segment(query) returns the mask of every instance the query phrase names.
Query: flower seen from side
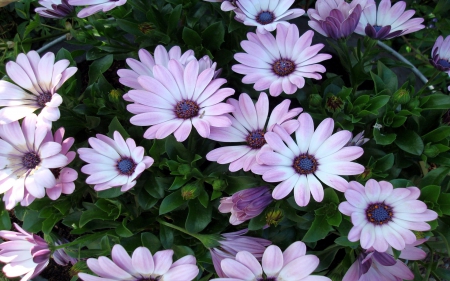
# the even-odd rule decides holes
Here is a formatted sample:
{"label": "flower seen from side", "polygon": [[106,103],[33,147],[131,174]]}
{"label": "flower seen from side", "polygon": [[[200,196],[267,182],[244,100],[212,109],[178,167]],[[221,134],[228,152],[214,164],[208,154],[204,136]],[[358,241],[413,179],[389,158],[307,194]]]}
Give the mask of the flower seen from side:
{"label": "flower seen from side", "polygon": [[235,109],[232,115],[227,115],[232,123],[230,127],[220,128],[212,127],[209,138],[220,142],[245,143],[245,145],[224,146],[210,151],[205,157],[210,161],[216,161],[221,164],[225,164],[230,163],[229,170],[234,172],[240,170],[249,171],[256,162],[258,153],[265,149],[267,146],[264,136],[265,133],[272,131],[275,124],[279,124],[290,133],[294,132],[298,127],[298,121],[294,119],[302,110],[302,108],[294,108],[289,111],[290,100],[286,99],[274,108],[268,120],[269,106],[269,102],[267,94],[261,93],[255,105],[248,94],[242,93],[238,100],[231,98],[227,100],[228,104],[232,105]]}
{"label": "flower seen from side", "polygon": [[263,0],[258,1],[244,0],[239,0],[235,2],[239,9],[234,11],[237,13],[235,19],[244,23],[245,25],[257,27],[257,31],[264,34],[276,30],[278,23],[287,27],[289,26],[288,20],[299,17],[306,12],[302,9],[289,9],[295,1],[293,0],[281,0],[277,1]]}
{"label": "flower seen from side", "polygon": [[225,197],[221,198],[220,204],[218,209],[222,213],[232,213],[229,221],[231,225],[236,225],[240,224],[257,216],[262,213],[267,206],[272,202],[272,197],[270,193],[270,189],[266,186],[262,186],[260,187],[252,188],[239,191],[235,193],[229,197]]}
{"label": "flower seen from side", "polygon": [[221,261],[221,268],[225,277],[211,279],[211,281],[289,281],[332,281],[328,278],[323,276],[312,276],[311,273],[316,269],[319,264],[319,259],[314,255],[306,255],[306,245],[302,242],[295,242],[288,247],[283,253],[278,246],[272,245],[265,250],[262,259],[261,265],[255,256],[246,251],[241,251],[235,255],[235,259],[227,258]]}
{"label": "flower seen from side", "polygon": [[90,0],[68,0],[70,5],[75,6],[88,6],[79,11],[77,15],[80,18],[84,18],[100,12],[100,11],[107,12],[111,10],[116,7],[124,5],[127,1],[128,0],[98,0],[94,1]]}
{"label": "flower seen from side", "polygon": [[427,209],[427,205],[421,201],[417,200],[420,195],[420,191],[417,187],[397,188],[394,189],[391,183],[384,181],[377,182],[371,178],[364,186],[354,181],[350,182],[349,187],[345,192],[345,196],[347,200],[339,205],[340,212],[351,217],[353,226],[348,235],[348,239],[353,242],[360,240],[362,248],[369,249],[372,247],[379,252],[385,252],[389,246],[397,250],[403,250],[409,244],[413,244],[417,240],[415,234],[410,230],[419,231],[426,231],[430,230],[430,225],[425,221],[431,221],[437,219],[437,213],[431,210]]}
{"label": "flower seen from side", "polygon": [[368,142],[370,140],[369,138],[365,138],[364,135],[365,131],[362,131],[356,135],[350,140],[346,146],[361,146]]}
{"label": "flower seen from side", "polygon": [[355,32],[361,35],[366,35],[373,39],[384,40],[415,32],[426,27],[422,23],[425,20],[422,18],[417,18],[411,19],[415,13],[415,10],[409,10],[405,11],[406,6],[406,2],[400,0],[391,7],[391,0],[381,0],[377,10],[374,0],[368,0],[373,3],[372,5],[368,4],[362,14],[357,28],[356,28]]}
{"label": "flower seen from side", "polygon": [[236,2],[236,0],[205,0],[203,1],[212,2],[216,2],[221,3],[221,10],[225,12],[231,11],[237,9]]}
{"label": "flower seen from side", "polygon": [[40,15],[40,16],[50,18],[57,19],[61,19],[70,16],[74,11],[74,7],[68,3],[68,0],[40,0],[39,3],[42,7],[37,7],[34,11]]}
{"label": "flower seen from side", "polygon": [[[450,76],[450,35],[445,38],[445,39],[441,36],[438,37],[432,49],[430,62],[435,68],[439,70],[448,73]],[[449,92],[450,90],[450,85],[448,88]]]}
{"label": "flower seen from side", "polygon": [[21,119],[39,109],[41,109],[39,116],[39,121],[50,128],[53,121],[59,120],[60,115],[59,106],[62,102],[62,98],[57,92],[64,82],[72,76],[77,71],[77,67],[69,67],[70,61],[65,59],[55,62],[55,55],[49,51],[41,58],[38,53],[34,51],[30,51],[26,55],[22,53],[18,55],[15,62],[11,61],[6,64],[6,71],[9,77],[15,84],[0,79],[0,106],[3,107],[0,111],[0,124],[7,124]]}
{"label": "flower seen from side", "polygon": [[310,193],[317,202],[322,202],[324,195],[323,187],[320,181],[333,188],[343,192],[347,189],[348,182],[338,175],[357,175],[364,172],[364,166],[352,161],[360,157],[363,153],[363,148],[355,146],[346,146],[352,137],[351,131],[343,130],[333,134],[334,122],[330,117],[323,120],[315,130],[312,118],[309,114],[303,113],[298,117],[299,127],[295,132],[296,143],[284,129],[279,126],[275,126],[274,130],[264,135],[269,146],[274,151],[265,151],[260,154],[258,160],[263,164],[252,166],[252,172],[262,175],[264,180],[268,182],[280,182],[271,193],[274,199],[279,200],[286,197],[293,190],[296,203],[300,206],[305,206],[310,202]]}
{"label": "flower seen from side", "polygon": [[229,127],[233,123],[225,114],[232,112],[235,108],[231,105],[223,102],[225,98],[233,94],[234,90],[230,88],[219,89],[227,80],[220,78],[214,79],[215,67],[207,68],[199,74],[200,63],[196,60],[190,61],[185,67],[175,60],[170,60],[167,68],[157,65],[153,67],[153,77],[143,75],[138,78],[138,82],[146,90],[132,90],[128,92],[128,97],[135,103],[127,105],[127,110],[135,114],[130,120],[133,125],[140,126],[151,126],[144,132],[144,138],[151,139],[163,139],[173,133],[177,141],[181,142],[187,139],[193,126],[202,137],[207,138],[210,134],[211,127]]}
{"label": "flower seen from side", "polygon": [[194,279],[199,272],[195,257],[191,255],[185,256],[173,263],[173,250],[164,250],[156,252],[154,255],[145,247],[139,247],[134,250],[131,257],[121,245],[117,244],[113,247],[111,255],[113,260],[101,255],[98,259],[90,258],[86,261],[89,268],[96,276],[84,273],[79,273],[78,276],[84,281],[131,281],[150,280],[173,281],[190,281]]}
{"label": "flower seen from side", "polygon": [[282,25],[278,25],[276,37],[269,33],[264,34],[257,30],[256,33],[247,33],[248,40],[241,41],[241,45],[246,53],[238,53],[233,56],[240,64],[232,66],[232,71],[245,75],[241,82],[248,84],[254,84],[254,89],[258,91],[269,89],[270,95],[277,96],[284,92],[287,94],[294,94],[299,88],[303,88],[305,84],[305,78],[311,78],[319,80],[323,77],[319,74],[326,71],[325,67],[318,63],[331,58],[330,54],[317,54],[325,46],[322,44],[311,45],[314,32],[310,30],[305,32],[301,37],[299,31],[296,25],[291,24],[287,26]]}
{"label": "flower seen from side", "polygon": [[78,148],[79,157],[88,164],[82,167],[81,171],[90,176],[86,179],[86,183],[95,185],[94,188],[97,192],[114,187],[121,186],[121,191],[124,192],[134,187],[137,178],[142,172],[153,164],[154,160],[148,156],[144,156],[144,148],[136,145],[135,141],[129,138],[125,141],[121,134],[116,131],[113,133],[114,140],[102,134],[97,134],[96,138],[92,137],[88,140],[92,148]]}
{"label": "flower seen from side", "polygon": [[35,234],[28,233],[15,223],[13,224],[17,231],[0,230],[0,237],[7,242],[0,243],[0,261],[7,264],[3,267],[3,271],[7,277],[17,277],[22,276],[21,281],[27,281],[39,275],[45,268],[48,265],[51,252],[45,240]]}
{"label": "flower seen from side", "polygon": [[[70,264],[75,265],[78,261],[77,259],[72,257],[67,254],[64,248],[59,248],[54,251],[52,257],[57,264],[62,266],[66,266]],[[70,242],[67,239],[63,238],[59,238],[58,240],[54,242],[55,246],[57,246],[68,243]]]}
{"label": "flower seen from side", "polygon": [[67,165],[68,158],[61,152],[62,148],[61,144],[53,141],[44,141],[49,129],[45,126],[37,124],[37,116],[34,114],[30,114],[22,121],[22,125],[17,121],[4,125],[0,125],[0,158],[1,162],[0,171],[1,178],[0,183],[0,192],[4,194],[3,199],[6,209],[10,210],[19,202],[23,200],[26,193],[36,198],[44,198],[47,189],[55,186],[56,180],[52,170],[63,167]]}

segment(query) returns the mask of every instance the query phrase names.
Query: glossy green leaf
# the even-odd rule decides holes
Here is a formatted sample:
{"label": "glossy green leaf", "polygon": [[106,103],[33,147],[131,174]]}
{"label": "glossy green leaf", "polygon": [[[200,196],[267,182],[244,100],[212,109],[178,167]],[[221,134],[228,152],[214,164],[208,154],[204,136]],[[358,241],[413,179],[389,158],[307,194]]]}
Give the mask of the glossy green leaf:
{"label": "glossy green leaf", "polygon": [[179,207],[185,203],[186,201],[182,198],[181,194],[181,190],[178,190],[166,196],[163,200],[159,209],[159,215],[161,215],[169,212]]}
{"label": "glossy green leaf", "polygon": [[396,133],[382,134],[379,129],[374,128],[373,131],[374,141],[375,139],[376,144],[383,145],[388,145],[392,143],[393,143],[396,138]]}
{"label": "glossy green leaf", "polygon": [[198,33],[192,29],[188,28],[189,27],[184,27],[182,34],[182,38],[183,40],[188,46],[195,47],[201,46],[202,40],[202,39]]}
{"label": "glossy green leaf", "polygon": [[422,201],[437,202],[440,194],[441,192],[441,187],[437,185],[429,185],[422,188],[421,189],[421,194],[419,198]]}
{"label": "glossy green leaf", "polygon": [[113,135],[115,131],[118,131],[122,136],[125,140],[130,137],[128,133],[123,126],[122,126],[117,117],[114,117],[108,127],[109,130],[108,135],[109,137],[113,138]]}
{"label": "glossy green leaf", "polygon": [[185,224],[185,229],[192,233],[197,233],[201,231],[211,222],[212,210],[212,204],[209,204],[207,208],[206,208],[200,203],[198,199],[192,199],[194,200],[189,200],[188,205],[189,210],[187,218]]}
{"label": "glossy green leaf", "polygon": [[398,133],[395,142],[396,145],[403,150],[414,155],[421,155],[424,149],[424,145],[422,140],[418,134],[416,132],[412,131],[404,131]]}
{"label": "glossy green leaf", "polygon": [[90,85],[97,81],[101,74],[108,70],[112,64],[113,60],[113,55],[106,55],[106,56],[100,59],[94,61],[89,67],[88,75],[89,77],[89,81],[88,85]]}
{"label": "glossy green leaf", "polygon": [[220,49],[221,44],[224,42],[225,29],[221,20],[208,26],[202,33],[202,37],[204,40],[204,44],[203,42],[204,47],[205,47],[210,50],[216,50]]}
{"label": "glossy green leaf", "polygon": [[431,142],[436,143],[442,140],[450,135],[450,126],[441,126],[426,134],[422,136],[423,141],[426,143]]}
{"label": "glossy green leaf", "polygon": [[304,242],[315,242],[320,240],[326,237],[331,230],[332,232],[333,228],[328,224],[327,219],[328,218],[324,215],[318,215],[316,214],[313,222],[311,226],[305,235],[302,240]]}
{"label": "glossy green leaf", "polygon": [[147,232],[143,232],[142,234],[141,232],[141,238],[142,244],[143,246],[148,248],[151,252],[152,253],[154,253],[160,249],[161,245],[160,241],[158,238],[158,237],[151,233]]}

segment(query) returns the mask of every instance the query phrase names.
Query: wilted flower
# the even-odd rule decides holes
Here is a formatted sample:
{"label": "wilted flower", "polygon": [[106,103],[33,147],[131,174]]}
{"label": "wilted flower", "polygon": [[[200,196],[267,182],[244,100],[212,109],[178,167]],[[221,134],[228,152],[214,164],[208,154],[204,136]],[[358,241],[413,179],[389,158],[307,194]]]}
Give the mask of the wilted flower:
{"label": "wilted flower", "polygon": [[137,146],[134,140],[129,138],[125,141],[121,134],[115,130],[113,139],[101,134],[97,134],[95,138],[91,137],[88,141],[92,148],[82,148],[78,149],[79,156],[83,161],[90,163],[80,168],[83,173],[90,175],[86,180],[86,183],[95,185],[94,188],[97,191],[105,190],[117,186],[121,186],[121,191],[124,192],[132,188],[136,183],[136,179],[142,172],[153,164],[154,160],[148,156],[144,156],[144,148],[141,146]]}
{"label": "wilted flower", "polygon": [[363,130],[354,137],[348,142],[346,146],[361,146],[368,142],[370,139],[368,138],[364,138],[364,135],[365,131]]}
{"label": "wilted flower", "polygon": [[214,248],[210,249],[211,256],[215,270],[219,277],[227,277],[222,270],[221,265],[222,260],[227,258],[234,259],[238,252],[245,251],[251,253],[256,259],[261,260],[266,247],[270,245],[271,241],[265,239],[246,236],[242,236],[248,232],[248,229],[244,229],[239,231],[230,233],[225,233],[221,235],[223,239],[219,240],[220,246],[219,248]]}
{"label": "wilted flower", "polygon": [[6,64],[6,71],[10,79],[14,81],[18,86],[6,81],[0,80],[0,106],[4,106],[0,111],[0,124],[7,124],[19,120],[32,113],[38,109],[43,108],[39,114],[39,122],[44,124],[51,129],[51,122],[59,119],[60,113],[58,108],[62,101],[62,97],[56,92],[62,85],[67,80],[77,71],[77,67],[68,67],[70,63],[66,58],[55,63],[55,56],[52,52],[46,53],[41,59],[38,53],[34,51],[31,51],[26,55],[22,53],[17,56],[16,62],[11,61]]}
{"label": "wilted flower", "polygon": [[318,0],[315,4],[315,9],[308,9],[307,13],[311,20],[308,22],[309,26],[321,34],[327,37],[330,37],[336,40],[338,39],[347,37],[353,33],[359,22],[362,11],[367,3],[367,0],[355,0],[350,3],[348,3],[343,0]]}
{"label": "wilted flower", "polygon": [[89,6],[83,9],[76,15],[80,18],[84,18],[99,12],[101,11],[106,12],[111,10],[116,7],[124,5],[127,1],[128,0],[98,0],[94,1],[90,0],[69,0],[69,4],[73,6]]}
{"label": "wilted flower", "polygon": [[37,118],[35,114],[29,114],[23,121],[20,127],[18,120],[0,127],[0,159],[2,163],[1,171],[2,177],[0,184],[0,190],[4,194],[3,199],[7,210],[12,209],[16,204],[24,199],[25,191],[35,198],[43,198],[45,195],[45,189],[55,187],[56,181],[52,169],[64,167],[67,163],[68,159],[62,152],[62,145],[53,141],[43,141],[48,132],[48,127],[37,124]]}
{"label": "wilted flower", "polygon": [[73,13],[74,9],[74,7],[69,4],[67,0],[39,0],[39,4],[44,7],[39,7],[35,9],[35,12],[39,14],[40,16],[50,18],[59,19],[64,18],[69,16]]}
{"label": "wilted flower", "polygon": [[231,216],[229,221],[231,225],[236,225],[240,224],[257,216],[262,213],[267,206],[272,202],[272,197],[270,193],[270,189],[266,186],[262,186],[260,187],[252,188],[239,191],[235,193],[229,197],[223,197],[220,204],[218,209],[222,213],[227,213],[231,212]]}
{"label": "wilted flower", "polygon": [[90,258],[87,261],[87,265],[98,277],[80,272],[78,275],[83,281],[131,281],[148,280],[181,281],[191,281],[196,277],[199,271],[197,266],[195,257],[191,255],[186,256],[173,263],[172,258],[173,254],[173,250],[165,250],[159,251],[152,255],[150,251],[144,247],[139,247],[135,249],[131,257],[121,245],[117,244],[112,248],[112,260],[101,255],[98,259]]}
{"label": "wilted flower", "polygon": [[18,232],[4,230],[0,231],[0,237],[7,241],[0,244],[0,261],[7,264],[3,267],[3,271],[7,277],[17,277],[22,276],[21,281],[27,281],[39,275],[45,268],[48,265],[51,252],[45,240],[35,234],[28,233],[15,223],[13,224]]}
{"label": "wilted flower", "polygon": [[214,80],[214,67],[207,68],[199,74],[200,63],[196,60],[192,60],[184,67],[176,60],[170,60],[167,68],[157,64],[153,68],[153,77],[143,75],[138,78],[138,82],[146,90],[132,90],[128,92],[128,96],[134,103],[127,106],[127,110],[135,114],[129,121],[135,126],[151,126],[144,132],[144,138],[151,139],[162,139],[173,133],[178,142],[182,142],[188,138],[193,125],[201,137],[209,138],[211,127],[231,127],[231,120],[225,114],[234,111],[234,106],[221,102],[227,97],[233,94],[234,90],[230,88],[219,89],[227,80],[219,78]]}
{"label": "wilted flower", "polygon": [[[432,50],[430,62],[435,68],[439,70],[448,73],[450,76],[450,35],[445,38],[445,39],[441,36],[438,37],[432,49]],[[450,85],[448,89],[450,92]]]}
{"label": "wilted flower", "polygon": [[310,30],[305,32],[300,38],[299,31],[296,25],[291,24],[287,26],[282,25],[278,25],[276,38],[270,33],[262,34],[257,29],[256,33],[247,33],[248,40],[241,41],[241,45],[246,53],[237,53],[233,57],[242,64],[233,65],[232,70],[245,76],[242,80],[243,83],[248,84],[254,83],[254,89],[258,91],[269,89],[270,96],[279,96],[283,91],[287,94],[292,94],[296,92],[298,88],[303,88],[305,84],[305,78],[313,78],[318,80],[323,77],[318,73],[326,71],[325,67],[317,63],[331,58],[330,54],[317,54],[325,46],[322,44],[311,45],[314,32]]}
{"label": "wilted flower", "polygon": [[431,210],[427,209],[427,205],[421,201],[417,200],[420,195],[420,191],[417,187],[397,188],[394,189],[391,183],[384,181],[378,182],[370,178],[364,186],[355,181],[349,182],[349,187],[345,192],[345,196],[348,201],[342,202],[339,206],[339,210],[344,214],[350,216],[353,226],[348,235],[348,239],[353,242],[360,240],[362,248],[369,249],[372,247],[379,252],[385,252],[391,245],[394,249],[401,250],[405,249],[406,245],[416,242],[416,237],[411,230],[420,231],[428,231],[431,227],[425,222],[437,219],[437,213]]}
{"label": "wilted flower", "polygon": [[269,246],[264,252],[262,259],[262,267],[254,255],[247,251],[241,251],[235,255],[235,259],[227,258],[221,262],[221,268],[224,274],[224,278],[215,278],[210,281],[256,281],[270,280],[297,281],[332,281],[328,278],[323,276],[310,276],[312,272],[316,269],[319,264],[319,259],[314,255],[306,255],[306,245],[302,242],[296,242],[291,244],[283,253],[278,246],[273,245]]}
{"label": "wilted flower", "polygon": [[236,2],[236,0],[205,0],[203,1],[212,2],[217,2],[222,3],[221,6],[221,10],[227,12],[227,11],[231,11],[237,9]]}
{"label": "wilted flower", "polygon": [[258,153],[264,150],[267,145],[263,134],[272,131],[275,124],[279,124],[291,133],[298,128],[298,121],[294,119],[302,110],[302,108],[294,108],[289,111],[290,100],[286,99],[274,108],[268,120],[269,104],[267,94],[261,93],[258,100],[255,105],[247,94],[244,93],[239,96],[239,101],[232,98],[228,99],[227,103],[232,105],[235,109],[232,115],[227,115],[232,122],[231,127],[221,128],[212,127],[209,138],[217,141],[226,142],[234,142],[247,143],[244,145],[224,146],[210,151],[206,156],[207,160],[212,161],[216,161],[221,164],[225,164],[230,163],[229,170],[234,172],[240,170],[249,171],[256,162]]}
{"label": "wilted flower", "polygon": [[355,32],[362,35],[366,35],[374,39],[382,40],[389,39],[414,32],[426,27],[420,23],[424,22],[423,18],[418,18],[410,19],[415,14],[415,10],[409,10],[405,11],[406,5],[405,1],[399,1],[391,7],[391,0],[381,0],[377,10],[374,0],[369,0],[372,4],[368,3],[362,14],[358,25]]}
{"label": "wilted flower", "polygon": [[352,136],[351,132],[345,130],[332,134],[334,127],[334,120],[328,117],[320,123],[315,131],[311,115],[304,113],[299,116],[299,127],[295,132],[297,143],[283,128],[276,126],[272,132],[267,133],[265,137],[268,144],[273,151],[265,151],[261,153],[258,159],[264,165],[256,165],[252,166],[252,172],[262,175],[264,180],[268,182],[282,182],[275,187],[272,193],[273,198],[278,200],[284,198],[293,190],[296,203],[300,206],[306,206],[310,200],[310,194],[318,202],[322,202],[324,195],[323,187],[318,179],[329,186],[342,192],[347,189],[348,182],[338,175],[356,175],[364,172],[364,166],[352,161],[360,157],[363,153],[363,149],[357,146],[345,147]]}

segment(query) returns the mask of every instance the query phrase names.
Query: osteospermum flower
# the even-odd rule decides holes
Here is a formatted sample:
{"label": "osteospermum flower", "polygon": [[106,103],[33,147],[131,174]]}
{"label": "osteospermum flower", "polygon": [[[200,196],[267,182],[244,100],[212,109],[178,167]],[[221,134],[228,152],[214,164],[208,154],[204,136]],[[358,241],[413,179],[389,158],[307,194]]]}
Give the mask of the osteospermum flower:
{"label": "osteospermum flower", "polygon": [[314,132],[313,120],[309,114],[304,113],[299,116],[299,128],[295,131],[296,143],[283,128],[278,126],[274,127],[274,132],[270,132],[265,135],[266,140],[272,151],[260,152],[259,161],[264,165],[254,165],[251,170],[257,174],[262,174],[264,180],[268,182],[282,182],[275,187],[272,193],[273,198],[278,200],[284,198],[293,190],[296,203],[300,206],[305,206],[310,202],[310,193],[317,202],[322,202],[324,195],[323,187],[318,179],[329,186],[342,192],[347,189],[348,182],[338,175],[356,175],[364,172],[364,166],[351,162],[363,155],[363,148],[355,146],[345,146],[352,137],[351,131],[343,130],[333,134],[334,122],[332,118],[327,118],[321,122]]}
{"label": "osteospermum flower", "polygon": [[67,80],[77,71],[77,67],[68,67],[70,63],[68,60],[64,59],[55,63],[55,56],[52,52],[46,53],[41,59],[38,53],[34,51],[31,51],[26,55],[22,53],[17,56],[16,62],[11,61],[6,64],[6,71],[9,77],[15,84],[6,81],[0,80],[0,104],[3,108],[0,111],[0,124],[7,124],[19,120],[32,113],[38,109],[42,109],[39,115],[39,121],[51,128],[51,122],[59,119],[60,113],[58,108],[62,101],[62,97],[56,92],[62,85]]}
{"label": "osteospermum flower", "polygon": [[307,13],[311,20],[308,23],[309,26],[321,34],[327,37],[330,37],[336,40],[338,39],[347,37],[353,33],[359,22],[363,8],[364,8],[368,0],[356,0],[348,3],[343,0],[318,0],[315,5],[315,9],[308,9]]}
{"label": "osteospermum flower", "polygon": [[[66,252],[64,248],[59,248],[54,251],[52,257],[56,263],[62,266],[66,266],[70,264],[75,265],[78,261],[77,259],[69,256]],[[57,246],[68,243],[70,242],[66,239],[64,238],[60,238],[54,243],[56,247]]]}
{"label": "osteospermum flower", "polygon": [[45,240],[35,234],[28,233],[15,223],[14,226],[18,232],[4,230],[0,231],[0,236],[2,239],[7,241],[0,244],[0,261],[7,264],[3,267],[3,271],[7,277],[17,277],[22,276],[21,281],[27,281],[39,275],[49,263],[50,253],[51,253]]}
{"label": "osteospermum flower", "polygon": [[[432,49],[432,50],[430,62],[435,68],[439,70],[448,73],[450,76],[450,35],[445,38],[445,39],[441,36],[438,37]],[[448,88],[450,92],[450,85]]]}
{"label": "osteospermum flower", "polygon": [[420,191],[417,187],[399,188],[394,188],[389,182],[383,181],[377,182],[371,178],[364,186],[354,181],[350,182],[349,190],[345,191],[346,202],[342,202],[339,206],[340,212],[351,217],[353,226],[348,235],[348,239],[354,242],[360,240],[361,245],[364,249],[368,249],[372,247],[379,252],[385,252],[391,245],[394,249],[401,250],[405,249],[406,245],[416,242],[416,237],[411,230],[420,231],[426,231],[430,230],[430,225],[425,221],[431,221],[437,218],[437,213],[427,209],[427,205],[421,201],[417,200],[420,195]]}
{"label": "osteospermum flower", "polygon": [[117,186],[121,186],[121,191],[124,192],[132,188],[136,183],[136,179],[143,171],[151,166],[154,162],[153,158],[144,155],[144,148],[136,145],[135,141],[129,138],[125,141],[121,134],[115,130],[113,135],[114,139],[98,133],[95,138],[91,137],[88,141],[92,148],[81,148],[77,150],[80,158],[89,164],[82,167],[81,171],[86,174],[91,175],[86,179],[86,183],[95,185],[94,188],[97,191],[105,190]]}
{"label": "osteospermum flower", "polygon": [[215,270],[219,277],[227,277],[222,270],[221,265],[222,260],[227,258],[234,259],[238,252],[245,251],[251,253],[257,260],[261,260],[266,247],[270,245],[271,241],[261,238],[246,236],[242,236],[248,232],[248,229],[244,229],[239,231],[230,233],[225,233],[221,234],[221,240],[219,240],[220,247],[210,249],[211,256]]}
{"label": "osteospermum flower", "polygon": [[239,191],[235,193],[229,197],[225,197],[221,198],[220,204],[218,208],[221,213],[231,213],[229,221],[231,225],[236,225],[240,224],[257,216],[262,213],[267,206],[272,202],[272,197],[270,193],[270,189],[266,186],[262,186],[260,187],[252,188]]}
{"label": "osteospermum flower", "polygon": [[302,110],[302,108],[296,108],[289,110],[290,100],[285,100],[274,108],[268,121],[267,120],[269,109],[269,101],[266,93],[261,93],[255,105],[247,94],[244,93],[239,96],[239,101],[231,98],[227,100],[227,103],[233,105],[235,109],[232,115],[227,115],[232,122],[231,127],[221,128],[212,127],[209,138],[217,141],[226,142],[234,142],[247,143],[244,145],[226,146],[215,149],[209,152],[206,156],[207,160],[212,161],[216,161],[221,164],[230,163],[229,169],[234,172],[243,169],[248,172],[256,161],[258,153],[263,150],[266,145],[264,134],[271,131],[275,124],[279,124],[290,133],[294,132],[298,127],[298,121],[291,119],[296,117]]}
{"label": "osteospermum flower", "polygon": [[216,278],[210,280],[212,281],[273,281],[307,281],[311,280],[318,281],[332,281],[328,278],[323,276],[311,276],[311,273],[316,269],[319,264],[319,259],[314,255],[306,255],[306,245],[302,242],[296,242],[291,244],[283,253],[278,246],[273,245],[269,246],[265,251],[262,258],[262,267],[254,255],[246,251],[239,252],[234,259],[225,258],[221,263],[221,267],[226,277],[222,278]]}
{"label": "osteospermum flower", "polygon": [[98,277],[80,272],[78,275],[83,281],[117,281],[121,280],[126,281],[154,280],[167,281],[191,281],[196,277],[199,271],[197,266],[195,257],[191,255],[186,256],[173,263],[172,258],[173,254],[173,250],[167,250],[159,251],[152,255],[150,251],[144,247],[139,247],[135,249],[131,257],[122,246],[117,244],[112,248],[112,260],[101,255],[98,259],[90,258],[87,261],[87,265]]}
{"label": "osteospermum flower", "polygon": [[244,0],[239,0],[235,2],[239,10],[235,12],[237,15],[236,20],[240,21],[249,26],[256,26],[258,31],[261,33],[266,33],[276,30],[278,23],[287,27],[289,26],[288,20],[299,17],[306,12],[302,9],[289,9],[294,2],[294,0],[281,0],[277,1],[263,0],[258,1]]}
{"label": "osteospermum flower", "polygon": [[128,111],[137,114],[129,120],[133,125],[142,126],[150,126],[144,134],[144,138],[151,139],[162,139],[173,133],[176,139],[180,142],[186,140],[193,126],[202,137],[207,138],[210,134],[210,127],[227,127],[231,126],[231,121],[225,114],[234,111],[234,106],[221,102],[227,97],[233,94],[234,90],[230,88],[218,89],[227,81],[223,78],[213,79],[215,68],[207,68],[199,74],[199,62],[195,60],[190,61],[184,68],[177,60],[170,60],[167,68],[157,65],[152,68],[154,77],[146,76],[139,76],[138,81],[145,90],[132,90],[128,92],[128,96],[134,103],[127,106]]}
{"label": "osteospermum flower", "polygon": [[236,0],[205,0],[203,1],[212,2],[217,2],[222,3],[221,6],[221,10],[227,12],[227,11],[231,11],[237,9],[236,2]]}
{"label": "osteospermum flower", "polygon": [[73,6],[89,6],[85,8],[78,12],[77,16],[80,18],[84,18],[99,12],[101,11],[106,12],[111,10],[116,7],[124,5],[127,1],[125,0],[94,0],[96,1],[88,0],[69,0],[69,4]]}
{"label": "osteospermum flower", "polygon": [[[62,127],[55,131],[54,137],[51,132],[52,131],[48,131],[47,135],[43,142],[55,142],[61,145],[61,153],[67,157],[67,162],[64,166],[50,169],[55,178],[55,185],[51,187],[46,188],[46,193],[48,197],[52,200],[58,199],[62,194],[72,194],[75,188],[74,181],[78,178],[78,173],[73,169],[66,166],[71,163],[74,159],[77,154],[73,151],[68,151],[72,146],[74,142],[74,138],[71,137],[63,140],[65,129]],[[22,206],[27,206],[34,201],[35,197],[26,190],[25,191],[24,199],[20,202]]]}
{"label": "osteospermum flower", "polygon": [[68,0],[39,0],[39,4],[44,7],[39,7],[35,9],[35,12],[39,14],[40,16],[49,18],[60,19],[70,16],[73,12],[74,11],[74,7],[68,3]]}
{"label": "osteospermum flower", "polygon": [[406,5],[405,1],[399,1],[391,7],[391,0],[382,0],[377,8],[373,0],[369,0],[373,4],[367,4],[362,14],[358,25],[355,32],[362,35],[366,35],[374,39],[384,40],[389,39],[414,32],[424,28],[425,26],[421,24],[424,20],[421,18],[410,19],[415,14],[415,10],[409,10],[405,11]]}
{"label": "osteospermum flower", "polygon": [[246,53],[238,53],[233,57],[242,64],[233,65],[232,70],[245,76],[242,80],[243,83],[248,84],[254,83],[254,89],[260,91],[269,89],[270,95],[275,96],[280,95],[283,91],[287,94],[294,94],[298,88],[303,88],[305,84],[305,78],[321,79],[322,77],[318,72],[322,73],[326,71],[325,67],[317,63],[332,57],[328,54],[317,54],[325,46],[322,44],[311,45],[314,32],[310,30],[299,37],[299,31],[296,25],[291,24],[287,27],[283,25],[278,25],[276,37],[269,33],[263,34],[257,30],[256,33],[247,33],[248,40],[241,41],[241,45]]}
{"label": "osteospermum flower", "polygon": [[17,121],[4,125],[0,125],[0,158],[1,162],[0,171],[1,178],[0,185],[0,192],[4,194],[3,199],[7,210],[12,209],[16,204],[24,199],[25,191],[35,198],[44,198],[46,188],[52,188],[56,183],[55,177],[51,170],[57,168],[64,167],[67,163],[68,159],[65,155],[61,153],[62,148],[60,143],[49,141],[43,142],[48,132],[48,127],[41,125],[37,125],[37,118],[35,114],[31,114],[22,121],[22,127]]}

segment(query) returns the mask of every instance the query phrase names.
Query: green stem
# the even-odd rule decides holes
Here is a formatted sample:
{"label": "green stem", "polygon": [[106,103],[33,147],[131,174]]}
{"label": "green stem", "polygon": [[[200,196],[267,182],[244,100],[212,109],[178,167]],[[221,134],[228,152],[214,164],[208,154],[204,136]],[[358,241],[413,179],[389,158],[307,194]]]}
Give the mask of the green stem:
{"label": "green stem", "polygon": [[44,26],[55,30],[64,31],[68,31],[66,29],[58,28],[48,25],[44,24],[41,23],[41,26]]}
{"label": "green stem", "polygon": [[37,42],[48,39],[56,37],[69,33],[69,31],[65,31],[67,32],[63,32],[55,34],[45,36],[28,40],[26,38],[23,42],[22,40],[22,43],[32,43]]}
{"label": "green stem", "polygon": [[424,90],[431,86],[434,81],[438,76],[439,74],[440,76],[441,71],[440,71],[436,69],[434,74],[433,75],[422,88],[418,91],[416,95],[420,96]]}

